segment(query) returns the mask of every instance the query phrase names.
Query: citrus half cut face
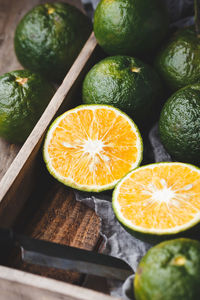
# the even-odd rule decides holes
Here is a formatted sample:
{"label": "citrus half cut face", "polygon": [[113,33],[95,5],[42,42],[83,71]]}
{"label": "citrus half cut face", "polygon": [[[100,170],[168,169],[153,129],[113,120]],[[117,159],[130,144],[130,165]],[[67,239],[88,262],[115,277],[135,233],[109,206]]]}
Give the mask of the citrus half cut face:
{"label": "citrus half cut face", "polygon": [[200,169],[194,166],[188,164],[172,162],[174,163],[160,163],[144,166],[136,169],[123,178],[116,187],[113,194],[113,208],[118,219],[123,225],[129,229],[137,232],[161,235],[170,234],[174,234],[188,229],[196,224],[200,221]]}
{"label": "citrus half cut face", "polygon": [[121,178],[131,170],[135,168],[140,164],[142,157],[142,140],[139,132],[133,121],[126,115],[113,107],[105,105],[83,105],[66,112],[55,120],[48,131],[44,146],[44,158],[48,169],[51,174],[60,181],[65,184],[80,190],[91,191],[97,192],[108,189],[112,189]]}

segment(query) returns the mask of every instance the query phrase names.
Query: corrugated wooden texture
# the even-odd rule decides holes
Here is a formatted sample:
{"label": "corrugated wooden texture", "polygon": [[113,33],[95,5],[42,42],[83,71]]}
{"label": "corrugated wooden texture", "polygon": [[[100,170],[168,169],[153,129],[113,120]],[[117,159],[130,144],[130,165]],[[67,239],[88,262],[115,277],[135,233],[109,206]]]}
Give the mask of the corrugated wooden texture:
{"label": "corrugated wooden texture", "polygon": [[[50,184],[48,183],[45,188],[39,186],[34,195],[27,202],[15,225],[16,230],[34,238],[51,241],[62,244],[69,245],[93,251],[99,240],[99,228],[100,224],[99,219],[92,210],[75,200],[74,194],[73,190],[66,187],[61,184],[57,183]],[[40,267],[27,264],[21,262],[19,255],[15,256],[11,258],[10,266],[36,274],[57,279],[58,280],[80,284],[83,280],[83,276],[75,272],[71,272],[63,271],[51,268]]]}

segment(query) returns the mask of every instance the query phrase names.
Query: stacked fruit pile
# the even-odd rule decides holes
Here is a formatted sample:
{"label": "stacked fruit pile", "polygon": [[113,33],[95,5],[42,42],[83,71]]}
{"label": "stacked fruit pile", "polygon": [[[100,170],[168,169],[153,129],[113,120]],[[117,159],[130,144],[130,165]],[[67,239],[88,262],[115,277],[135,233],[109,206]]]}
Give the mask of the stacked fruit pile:
{"label": "stacked fruit pile", "polygon": [[[172,42],[160,50],[155,60],[156,71],[146,62],[152,60],[153,54],[166,36],[168,29],[168,19],[165,9],[160,1],[101,0],[96,10],[94,20],[94,31],[98,42],[105,52],[112,55],[99,62],[89,71],[84,80],[82,93],[84,106],[78,107],[63,114],[52,125],[47,135],[44,147],[44,156],[49,172],[57,179],[65,184],[80,190],[98,192],[115,187],[113,194],[113,209],[118,220],[126,230],[138,238],[154,244],[164,239],[179,238],[162,243],[152,248],[142,260],[135,277],[134,286],[135,298],[139,300],[152,299],[198,299],[200,291],[200,242],[181,237],[198,237],[200,217],[200,170],[195,166],[187,164],[189,161],[199,165],[200,135],[200,82],[198,85],[200,50],[200,40],[194,28],[188,28],[175,35]],[[169,92],[182,87],[167,100],[162,110],[160,118],[160,133],[162,141],[169,153],[182,162],[154,164],[138,167],[142,159],[143,145],[141,135],[145,137],[146,130],[156,118],[162,107],[166,86]],[[186,83],[192,85],[185,87]]]}
{"label": "stacked fruit pile", "polygon": [[22,65],[29,70],[20,70],[11,72],[0,76],[0,135],[12,143],[23,143],[29,135],[35,125],[53,96],[55,92],[55,88],[48,80],[58,82],[62,80],[74,61],[89,36],[92,27],[88,18],[76,8],[65,3],[55,3],[53,4],[46,4],[37,6],[27,13],[22,19],[16,29],[14,41],[15,50],[17,57]]}
{"label": "stacked fruit pile", "polygon": [[[96,64],[88,73],[83,82],[82,98],[84,104],[66,112],[54,121],[48,131],[44,145],[44,159],[50,173],[58,180],[66,185],[82,191],[98,192],[114,188],[112,200],[114,211],[118,220],[127,231],[138,238],[154,244],[164,240],[168,240],[152,248],[142,260],[138,268],[134,283],[135,299],[140,300],[177,300],[198,300],[200,293],[200,242],[188,238],[198,238],[200,215],[200,163],[199,155],[200,149],[200,38],[199,1],[194,1],[195,6],[196,26],[180,30],[165,44],[169,29],[167,12],[161,0],[101,0],[96,10],[94,20],[94,30],[98,43],[109,56]],[[15,38],[16,53],[21,63],[26,67],[56,81],[61,80],[78,53],[89,33],[90,25],[86,17],[68,5],[60,4],[45,4],[35,8],[24,17],[17,28]],[[19,128],[19,116],[23,115],[32,120],[27,110],[30,109],[35,114],[27,100],[31,100],[41,113],[39,101],[45,101],[42,93],[49,95],[47,85],[38,81],[43,91],[32,84],[28,73],[23,76],[16,72],[0,77],[0,134],[11,140],[23,131],[21,126],[27,120],[22,118]],[[176,161],[139,166],[143,155],[143,142],[147,129],[159,117],[159,133],[164,146]],[[33,95],[33,99],[26,95],[25,89]],[[166,94],[170,96],[163,106]],[[27,126],[26,138],[31,126]]]}

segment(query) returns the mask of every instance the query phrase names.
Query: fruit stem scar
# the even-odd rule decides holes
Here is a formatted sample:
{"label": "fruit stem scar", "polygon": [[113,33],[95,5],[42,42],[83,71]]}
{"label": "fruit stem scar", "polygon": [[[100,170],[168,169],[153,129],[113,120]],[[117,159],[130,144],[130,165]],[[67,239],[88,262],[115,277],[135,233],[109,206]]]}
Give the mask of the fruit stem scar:
{"label": "fruit stem scar", "polygon": [[131,70],[133,72],[139,73],[141,69],[142,68],[132,67]]}
{"label": "fruit stem scar", "polygon": [[185,265],[186,261],[186,258],[185,257],[180,255],[180,256],[175,257],[172,262],[172,265],[178,266],[182,266]]}
{"label": "fruit stem scar", "polygon": [[142,269],[140,266],[137,271],[138,276],[140,276],[141,275],[143,270]]}
{"label": "fruit stem scar", "polygon": [[49,8],[48,9],[48,14],[50,14],[54,13],[55,9],[51,7]]}
{"label": "fruit stem scar", "polygon": [[17,79],[16,77],[16,82],[20,84],[21,85],[25,84],[28,80],[28,78],[24,78],[18,77]]}

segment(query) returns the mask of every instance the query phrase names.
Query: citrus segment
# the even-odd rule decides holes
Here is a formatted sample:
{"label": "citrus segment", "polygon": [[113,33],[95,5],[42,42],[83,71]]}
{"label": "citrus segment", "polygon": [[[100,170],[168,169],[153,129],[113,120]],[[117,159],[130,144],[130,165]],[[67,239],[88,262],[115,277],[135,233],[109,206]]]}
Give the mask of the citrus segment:
{"label": "citrus segment", "polygon": [[115,189],[113,197],[113,208],[119,220],[122,224],[130,229],[141,232],[160,235],[165,234],[173,234],[187,229],[194,225],[200,221],[200,169],[188,164],[180,163],[160,163],[145,166],[137,169],[131,172],[124,178],[120,182]]}
{"label": "citrus segment", "polygon": [[48,133],[44,146],[44,157],[47,164],[47,167],[52,175],[65,184],[81,190],[98,191],[113,188],[118,181],[128,172],[138,166],[142,157],[142,141],[138,129],[132,120],[122,112],[110,106],[102,105],[84,105],[66,112],[55,120]]}

